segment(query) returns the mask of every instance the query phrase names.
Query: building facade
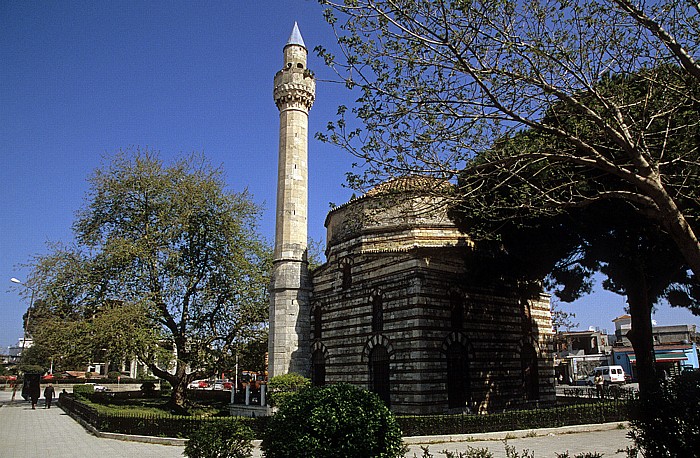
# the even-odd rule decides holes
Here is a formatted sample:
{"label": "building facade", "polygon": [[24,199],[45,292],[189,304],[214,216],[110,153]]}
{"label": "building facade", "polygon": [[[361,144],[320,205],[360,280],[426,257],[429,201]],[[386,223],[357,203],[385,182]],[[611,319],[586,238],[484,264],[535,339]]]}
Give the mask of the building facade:
{"label": "building facade", "polygon": [[[270,376],[293,371],[311,376],[314,385],[344,382],[375,391],[396,413],[417,414],[452,412],[482,413],[551,402],[555,400],[551,318],[548,295],[529,301],[508,287],[472,282],[473,265],[468,263],[465,254],[476,247],[448,218],[446,202],[433,190],[449,184],[423,178],[395,179],[331,211],[326,218],[327,237],[326,262],[310,274],[306,274],[306,193],[306,138],[306,116],[313,100],[313,86],[306,65],[306,49],[296,26],[285,48],[285,67],[275,78],[275,99],[281,113],[280,155],[275,253],[270,312]],[[296,114],[291,120],[285,112],[291,110]]]}
{"label": "building facade", "polygon": [[536,300],[527,300],[504,288],[500,290],[470,283],[465,251],[476,249],[448,218],[444,200],[424,191],[425,178],[389,181],[362,198],[356,199],[330,212],[327,218],[327,262],[312,273],[313,289],[310,320],[312,331],[312,383],[317,384],[347,382],[375,391],[397,413],[487,412],[553,401],[555,395],[549,298],[544,295]]}

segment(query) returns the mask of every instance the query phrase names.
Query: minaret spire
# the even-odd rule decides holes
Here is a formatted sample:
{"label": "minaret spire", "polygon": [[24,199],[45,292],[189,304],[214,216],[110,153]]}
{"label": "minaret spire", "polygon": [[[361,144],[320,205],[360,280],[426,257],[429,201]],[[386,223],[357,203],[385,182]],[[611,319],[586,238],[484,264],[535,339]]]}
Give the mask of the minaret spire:
{"label": "minaret spire", "polygon": [[295,21],[293,29],[291,34],[288,40],[287,45],[297,45],[306,48],[304,41],[299,30],[297,22]]}
{"label": "minaret spire", "polygon": [[311,355],[310,344],[310,286],[307,257],[308,157],[308,113],[315,99],[315,82],[312,74],[306,67],[308,52],[296,22],[290,37],[283,50],[284,66],[274,77],[274,100],[280,112],[279,152],[275,244],[273,256],[273,270],[270,300],[270,316],[268,373],[270,377],[291,372],[309,376]]}

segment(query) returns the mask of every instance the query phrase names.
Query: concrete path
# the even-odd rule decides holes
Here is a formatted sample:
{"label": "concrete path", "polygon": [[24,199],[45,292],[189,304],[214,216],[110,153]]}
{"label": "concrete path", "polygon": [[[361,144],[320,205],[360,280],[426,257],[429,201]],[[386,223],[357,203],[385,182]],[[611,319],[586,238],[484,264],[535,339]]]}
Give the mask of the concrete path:
{"label": "concrete path", "polygon": [[[415,457],[420,458],[424,455],[421,446],[427,446],[434,458],[444,458],[445,454],[441,452],[446,450],[450,452],[464,452],[470,448],[487,449],[493,454],[494,458],[503,458],[507,457],[503,439],[508,438],[507,445],[514,447],[520,457],[551,458],[556,458],[558,454],[568,453],[571,458],[580,453],[597,452],[607,458],[612,457],[626,458],[625,448],[634,444],[626,437],[627,429],[618,429],[618,424],[607,424],[605,425],[585,425],[585,426],[516,432],[478,434],[467,436],[452,437],[452,439],[462,439],[462,442],[451,442],[437,438],[433,438],[434,443],[427,443],[432,440],[428,438],[406,438],[411,442],[415,440],[424,444],[412,444],[406,457]],[[530,455],[522,453],[527,450],[534,454]]]}
{"label": "concrete path", "polygon": [[[183,456],[184,446],[151,444],[102,438],[92,435],[59,408],[43,409],[43,398],[35,410],[18,395],[14,402],[10,402],[11,393],[0,391],[0,457],[17,458],[74,458],[78,456],[141,458],[166,458]],[[534,452],[535,458],[555,458],[557,453],[569,452],[571,457],[578,453],[595,452],[603,453],[606,458],[613,457],[625,458],[625,453],[616,453],[631,444],[624,429],[618,429],[616,424],[600,425],[519,432],[480,434],[465,436],[430,436],[422,438],[407,438],[411,444],[407,458],[424,456],[420,444],[429,444],[430,453],[436,458],[444,457],[441,451],[466,451],[467,447],[486,448],[493,453],[494,457],[501,458],[506,456],[502,438],[507,434],[511,437],[507,442],[522,455],[524,448]],[[253,458],[261,458],[260,450],[256,447]],[[529,436],[517,438],[513,436]]]}

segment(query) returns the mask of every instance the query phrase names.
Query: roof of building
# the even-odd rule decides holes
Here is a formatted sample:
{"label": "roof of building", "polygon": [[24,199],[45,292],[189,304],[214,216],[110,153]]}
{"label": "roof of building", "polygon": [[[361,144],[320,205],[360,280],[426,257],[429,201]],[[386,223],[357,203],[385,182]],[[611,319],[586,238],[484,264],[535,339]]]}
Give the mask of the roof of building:
{"label": "roof of building", "polygon": [[297,22],[295,21],[293,29],[287,43],[287,45],[298,45],[303,47],[306,48],[304,41],[299,30]]}
{"label": "roof of building", "polygon": [[[654,347],[655,352],[662,352],[676,350],[681,350],[685,351],[693,348],[691,344],[655,344]],[[633,347],[629,346],[621,346],[617,347],[613,347],[613,352],[618,353],[623,353],[634,352]]]}
{"label": "roof of building", "polygon": [[627,314],[620,316],[612,320],[614,322],[625,320],[627,320],[631,319],[631,316]]}

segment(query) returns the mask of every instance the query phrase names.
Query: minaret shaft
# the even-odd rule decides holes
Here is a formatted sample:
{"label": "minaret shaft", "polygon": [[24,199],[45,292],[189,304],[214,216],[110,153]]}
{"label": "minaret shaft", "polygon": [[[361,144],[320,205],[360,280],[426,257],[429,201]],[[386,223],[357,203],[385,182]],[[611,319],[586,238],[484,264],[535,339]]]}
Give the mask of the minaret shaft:
{"label": "minaret shaft", "polygon": [[310,286],[307,257],[308,159],[308,113],[315,98],[315,80],[306,67],[307,52],[296,25],[284,50],[284,67],[274,77],[274,100],[280,111],[280,126],[275,245],[273,257],[273,273],[270,300],[270,321],[268,375],[273,376],[293,372],[308,376],[310,371]]}

